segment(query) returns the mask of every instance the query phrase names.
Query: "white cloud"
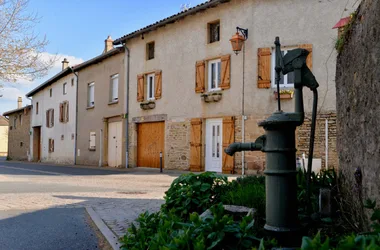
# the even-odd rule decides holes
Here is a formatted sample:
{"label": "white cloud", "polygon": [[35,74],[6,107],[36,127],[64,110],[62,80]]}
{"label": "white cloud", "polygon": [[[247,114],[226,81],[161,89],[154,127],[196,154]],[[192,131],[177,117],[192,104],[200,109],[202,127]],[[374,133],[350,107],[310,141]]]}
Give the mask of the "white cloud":
{"label": "white cloud", "polygon": [[2,96],[0,100],[11,100],[16,102],[18,97],[20,96],[24,98],[26,93],[19,89],[14,87],[5,87],[1,89],[0,90],[0,96]]}

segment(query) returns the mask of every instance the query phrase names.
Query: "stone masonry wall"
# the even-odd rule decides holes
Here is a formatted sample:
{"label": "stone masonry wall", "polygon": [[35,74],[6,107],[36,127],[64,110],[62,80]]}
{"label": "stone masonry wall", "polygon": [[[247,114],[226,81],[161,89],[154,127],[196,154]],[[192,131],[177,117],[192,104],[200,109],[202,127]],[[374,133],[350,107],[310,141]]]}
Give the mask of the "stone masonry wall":
{"label": "stone masonry wall", "polygon": [[[328,121],[328,169],[333,168],[338,169],[338,158],[336,148],[336,112],[331,112],[329,113],[322,113],[317,115],[316,127],[315,134],[314,151],[313,156],[314,159],[322,159],[322,169],[326,169],[326,153],[325,146],[326,142],[325,129],[325,124],[326,118]],[[297,156],[301,157],[304,152],[307,158],[308,154],[311,124],[311,114],[306,114],[304,124],[298,128],[297,133]]]}
{"label": "stone masonry wall", "polygon": [[[347,191],[346,197],[354,203],[354,199],[359,199],[358,204],[367,198],[380,200],[380,184],[379,180],[380,172],[380,83],[380,0],[363,0],[355,16],[351,27],[344,37],[344,47],[338,56],[336,77],[337,123],[337,147],[341,171]],[[362,178],[355,179],[354,173],[359,170],[362,174]],[[358,187],[359,193],[352,193],[353,187]],[[355,207],[356,211],[362,211],[361,205]]]}
{"label": "stone masonry wall", "polygon": [[182,121],[177,121],[173,120],[166,122],[166,129],[165,133],[166,141],[165,139],[166,148],[165,146],[166,156],[166,169],[170,169],[189,170],[190,145],[190,133],[191,125],[190,120]]}
{"label": "stone masonry wall", "polygon": [[[30,132],[29,134],[30,129],[31,109],[26,107],[26,114],[22,111],[16,112],[10,115],[9,114],[9,118],[10,126],[13,126],[13,122],[15,117],[17,116],[17,122],[16,129],[13,128],[9,130],[8,145],[8,156],[13,160],[28,160],[28,156],[30,145]],[[20,125],[20,114],[23,120]]]}

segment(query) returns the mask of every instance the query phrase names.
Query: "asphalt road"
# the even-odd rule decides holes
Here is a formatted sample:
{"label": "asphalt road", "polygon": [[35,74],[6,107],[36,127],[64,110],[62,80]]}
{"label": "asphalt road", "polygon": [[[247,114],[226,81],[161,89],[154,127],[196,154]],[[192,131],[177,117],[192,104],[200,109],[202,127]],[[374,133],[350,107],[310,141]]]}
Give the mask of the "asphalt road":
{"label": "asphalt road", "polygon": [[[21,208],[6,210],[0,210],[0,250],[22,250],[27,249],[31,250],[58,249],[97,249],[101,248],[98,243],[105,239],[98,238],[99,233],[91,226],[90,219],[84,207],[72,208],[62,208],[52,207],[41,209],[30,209]],[[119,171],[53,166],[48,166],[34,164],[5,162],[4,159],[0,159],[0,177],[18,176],[16,178],[22,178],[27,181],[20,182],[6,181],[7,179],[0,179],[0,195],[7,195],[27,193],[40,193],[52,192],[56,193],[63,192],[67,193],[78,192],[105,192],[113,189],[101,187],[91,187],[72,185],[65,183],[44,183],[32,181],[40,176],[78,176],[118,174]]]}

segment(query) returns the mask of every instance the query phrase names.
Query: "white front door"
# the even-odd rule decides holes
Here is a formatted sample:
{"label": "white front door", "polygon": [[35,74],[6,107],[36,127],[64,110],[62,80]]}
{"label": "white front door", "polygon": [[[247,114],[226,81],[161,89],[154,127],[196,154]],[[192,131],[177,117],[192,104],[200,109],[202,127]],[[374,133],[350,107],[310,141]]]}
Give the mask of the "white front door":
{"label": "white front door", "polygon": [[222,119],[207,119],[206,122],[206,171],[218,172],[222,172]]}
{"label": "white front door", "polygon": [[108,166],[113,167],[118,167],[122,165],[122,157],[121,153],[122,145],[121,146],[122,140],[122,122],[113,122],[108,124]]}

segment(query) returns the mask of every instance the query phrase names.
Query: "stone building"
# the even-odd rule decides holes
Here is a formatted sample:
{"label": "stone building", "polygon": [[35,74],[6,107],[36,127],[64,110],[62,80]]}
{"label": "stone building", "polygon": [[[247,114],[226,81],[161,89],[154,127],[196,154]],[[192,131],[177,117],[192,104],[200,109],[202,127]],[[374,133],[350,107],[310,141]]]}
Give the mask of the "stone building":
{"label": "stone building", "polygon": [[[281,38],[284,53],[293,48],[305,48],[310,52],[308,63],[320,84],[315,158],[319,159],[322,166],[326,165],[326,151],[329,156],[328,167],[336,167],[335,135],[336,108],[335,101],[335,59],[334,44],[337,34],[332,28],[342,15],[347,16],[356,0],[344,1],[315,1],[293,0],[256,1],[246,0],[211,0],[154,23],[115,40],[113,44],[126,46],[125,63],[129,58],[131,63],[126,65],[129,86],[128,111],[128,134],[129,146],[127,150],[129,167],[159,167],[160,152],[162,155],[164,168],[197,171],[212,171],[228,173],[242,173],[242,164],[246,173],[255,173],[265,167],[264,154],[260,152],[238,153],[233,157],[227,156],[222,150],[232,142],[253,141],[265,132],[256,124],[276,110],[274,75],[274,40],[277,35]],[[245,60],[243,65],[243,52],[236,56],[233,52],[229,41],[236,31],[236,26],[249,30],[249,35],[245,43]],[[297,132],[298,154],[307,153],[308,147],[308,136],[310,123],[306,120],[305,124]],[[305,89],[304,94],[305,111],[310,114],[312,105],[312,93]],[[282,102],[283,111],[292,111],[294,102],[290,94]],[[292,76],[287,76],[281,84],[281,89],[292,90]]]}
{"label": "stone building", "polygon": [[26,161],[30,159],[29,147],[30,145],[30,126],[32,107],[32,105],[22,106],[22,97],[18,97],[18,108],[4,113],[3,115],[8,117],[9,121],[8,144],[8,155],[9,159],[13,160],[17,160]]}
{"label": "stone building", "polygon": [[8,148],[8,126],[9,122],[8,119],[3,116],[0,116],[0,156],[7,156]]}

